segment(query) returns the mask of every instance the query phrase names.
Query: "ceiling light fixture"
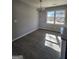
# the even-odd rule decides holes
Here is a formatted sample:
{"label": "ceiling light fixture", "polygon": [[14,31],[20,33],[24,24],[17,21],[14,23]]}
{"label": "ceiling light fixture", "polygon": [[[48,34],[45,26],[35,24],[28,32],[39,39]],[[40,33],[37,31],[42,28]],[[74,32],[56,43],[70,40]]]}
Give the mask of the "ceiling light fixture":
{"label": "ceiling light fixture", "polygon": [[40,0],[40,6],[39,10],[40,12],[45,10],[45,9],[42,5],[43,0]]}
{"label": "ceiling light fixture", "polygon": [[42,0],[40,0],[40,8],[42,8]]}

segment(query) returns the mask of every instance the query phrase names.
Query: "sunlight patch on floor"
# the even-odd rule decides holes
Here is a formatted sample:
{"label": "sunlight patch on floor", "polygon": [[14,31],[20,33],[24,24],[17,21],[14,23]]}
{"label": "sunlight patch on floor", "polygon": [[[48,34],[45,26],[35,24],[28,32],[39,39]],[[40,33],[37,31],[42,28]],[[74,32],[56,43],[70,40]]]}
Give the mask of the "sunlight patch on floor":
{"label": "sunlight patch on floor", "polygon": [[60,43],[61,39],[61,37],[59,36],[54,35],[46,33],[45,36],[45,46],[49,47],[59,52],[61,52],[61,48],[59,44],[58,46],[58,41],[57,41],[58,39]]}
{"label": "sunlight patch on floor", "polygon": [[46,40],[57,43],[56,36],[51,34],[46,33],[45,38]]}

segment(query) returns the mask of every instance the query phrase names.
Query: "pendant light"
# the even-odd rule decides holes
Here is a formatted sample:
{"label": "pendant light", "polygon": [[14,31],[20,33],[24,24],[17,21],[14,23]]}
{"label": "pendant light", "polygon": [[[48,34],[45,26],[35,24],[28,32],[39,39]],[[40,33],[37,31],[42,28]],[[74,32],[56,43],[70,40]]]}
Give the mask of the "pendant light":
{"label": "pendant light", "polygon": [[40,12],[45,10],[45,9],[42,5],[43,0],[40,0],[40,6],[39,10]]}

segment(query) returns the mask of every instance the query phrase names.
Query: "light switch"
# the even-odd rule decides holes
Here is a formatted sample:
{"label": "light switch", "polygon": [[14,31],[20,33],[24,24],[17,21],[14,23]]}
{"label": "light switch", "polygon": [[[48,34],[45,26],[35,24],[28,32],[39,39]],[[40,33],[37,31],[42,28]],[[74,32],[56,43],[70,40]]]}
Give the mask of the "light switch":
{"label": "light switch", "polygon": [[17,23],[17,20],[15,18],[14,23]]}

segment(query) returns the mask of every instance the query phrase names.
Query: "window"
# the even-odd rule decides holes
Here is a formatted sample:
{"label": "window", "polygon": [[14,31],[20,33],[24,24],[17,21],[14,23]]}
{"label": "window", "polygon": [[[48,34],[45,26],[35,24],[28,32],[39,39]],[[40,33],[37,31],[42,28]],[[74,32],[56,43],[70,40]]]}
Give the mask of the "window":
{"label": "window", "polygon": [[65,18],[65,11],[63,10],[60,10],[56,11],[55,23],[56,24],[64,24]]}
{"label": "window", "polygon": [[51,11],[47,12],[47,23],[52,24],[54,24],[54,11]]}
{"label": "window", "polygon": [[54,11],[48,11],[47,14],[47,23],[50,24],[58,24],[63,25],[65,21],[65,10],[56,10]]}

